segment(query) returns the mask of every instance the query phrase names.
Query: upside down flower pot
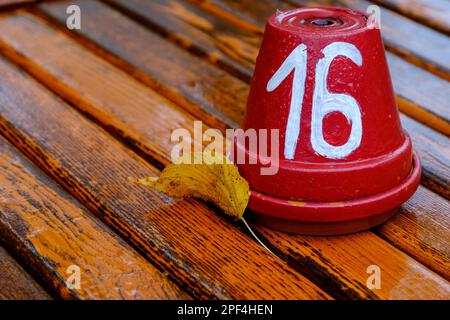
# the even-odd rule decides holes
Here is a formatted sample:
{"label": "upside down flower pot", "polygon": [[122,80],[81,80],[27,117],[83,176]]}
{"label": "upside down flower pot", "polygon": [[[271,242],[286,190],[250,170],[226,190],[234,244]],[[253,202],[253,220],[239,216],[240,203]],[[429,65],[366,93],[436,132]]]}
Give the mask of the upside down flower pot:
{"label": "upside down flower pot", "polygon": [[276,148],[280,156],[278,171],[275,175],[262,175],[260,170],[271,159],[263,159],[262,154],[252,154],[245,143],[237,146],[249,156],[258,158],[258,164],[238,164],[240,173],[248,180],[252,191],[249,206],[258,221],[273,228],[285,231],[313,235],[329,235],[355,232],[376,226],[391,217],[399,206],[413,195],[419,184],[421,169],[420,161],[413,151],[410,138],[401,126],[381,37],[379,29],[367,27],[368,16],[355,10],[336,8],[309,8],[293,10],[273,15],[268,22],[259,54],[249,96],[244,129],[279,129],[279,145],[269,145],[268,155]]}

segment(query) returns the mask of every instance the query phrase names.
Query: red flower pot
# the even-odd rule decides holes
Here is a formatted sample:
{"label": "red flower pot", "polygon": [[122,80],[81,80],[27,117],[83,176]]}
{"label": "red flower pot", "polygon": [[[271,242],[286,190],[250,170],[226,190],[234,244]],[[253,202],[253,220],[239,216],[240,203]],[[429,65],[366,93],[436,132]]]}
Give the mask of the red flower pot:
{"label": "red flower pot", "polygon": [[260,170],[268,160],[251,153],[244,144],[240,146],[246,153],[260,160],[259,164],[239,164],[240,173],[249,181],[252,193],[248,208],[254,211],[259,221],[274,228],[297,233],[326,235],[347,233],[367,229],[383,222],[391,216],[397,207],[413,195],[419,183],[421,168],[419,160],[412,150],[411,140],[401,125],[379,30],[367,27],[367,15],[354,10],[337,8],[309,8],[292,10],[273,15],[267,24],[261,49],[259,54],[248,100],[245,129],[279,129],[279,146],[268,145],[269,153],[277,150],[280,156],[278,172],[274,175],[262,175]]}

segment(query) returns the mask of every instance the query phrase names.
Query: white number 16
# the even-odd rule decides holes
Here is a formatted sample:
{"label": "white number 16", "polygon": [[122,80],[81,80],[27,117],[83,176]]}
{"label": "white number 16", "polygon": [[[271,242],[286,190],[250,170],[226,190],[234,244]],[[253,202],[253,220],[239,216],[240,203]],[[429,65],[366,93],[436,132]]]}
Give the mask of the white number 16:
{"label": "white number 16", "polygon": [[[360,108],[356,100],[349,95],[332,93],[328,92],[327,83],[329,68],[333,60],[339,56],[344,56],[350,59],[358,66],[362,66],[362,57],[359,50],[352,44],[341,42],[334,42],[322,50],[324,56],[317,64],[312,110],[311,125],[311,143],[314,150],[319,154],[328,158],[337,159],[344,158],[360,146],[362,135],[362,125]],[[307,50],[305,44],[300,44],[289,55],[267,84],[267,91],[271,92],[277,88],[294,69],[294,75],[290,108],[286,130],[284,155],[286,159],[293,159],[300,131],[300,123],[306,76]],[[323,134],[323,120],[326,115],[336,111],[342,113],[352,125],[351,133],[346,143],[340,146],[334,146],[325,141]]]}

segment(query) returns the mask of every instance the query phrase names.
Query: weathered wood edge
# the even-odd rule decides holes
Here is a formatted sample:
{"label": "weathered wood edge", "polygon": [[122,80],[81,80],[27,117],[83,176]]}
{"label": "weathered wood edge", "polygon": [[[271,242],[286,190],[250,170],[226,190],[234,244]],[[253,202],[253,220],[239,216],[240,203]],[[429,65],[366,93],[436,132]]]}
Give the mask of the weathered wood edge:
{"label": "weathered wood edge", "polygon": [[25,271],[22,267],[4,248],[0,246],[0,300],[50,300],[51,296]]}

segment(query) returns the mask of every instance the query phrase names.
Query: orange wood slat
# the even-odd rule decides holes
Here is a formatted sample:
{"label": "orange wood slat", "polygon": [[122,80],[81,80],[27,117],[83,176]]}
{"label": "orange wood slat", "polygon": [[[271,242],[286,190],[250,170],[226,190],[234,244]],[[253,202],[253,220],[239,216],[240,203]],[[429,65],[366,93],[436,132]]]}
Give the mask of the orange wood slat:
{"label": "orange wood slat", "polygon": [[[147,188],[129,182],[130,177],[154,176],[159,174],[158,170],[140,158],[97,126],[43,88],[12,65],[0,59],[0,72],[2,76],[2,93],[0,97],[0,130],[8,139],[91,210],[108,225],[134,245],[137,249],[161,269],[167,271],[171,278],[197,298],[248,299],[321,299],[330,297],[311,282],[269,254],[251,239],[238,231],[231,224],[197,201],[179,201]],[[42,46],[44,38],[38,37]],[[21,22],[15,25],[20,28]]]}
{"label": "orange wood slat", "polygon": [[[188,295],[175,286],[172,282],[83,207],[46,177],[4,140],[0,136],[0,232],[3,243],[9,248],[39,277],[54,294],[62,298],[85,299],[189,299]],[[69,288],[65,281],[79,269],[79,287]],[[11,80],[5,70],[4,62],[0,61],[0,73],[2,77],[2,85]],[[7,97],[1,94],[0,101]],[[26,88],[20,89],[25,94]]]}
{"label": "orange wood slat", "polygon": [[[144,86],[91,54],[67,37],[57,33],[38,19],[25,15],[7,18],[11,23],[0,21],[0,25],[14,33],[15,37],[8,40],[19,52],[8,54],[47,85],[99,121],[106,127],[115,127],[115,131],[131,142],[144,153],[162,160],[164,164],[168,162],[170,154],[170,145],[165,141],[164,136],[168,137],[173,129],[191,126],[193,118],[169,102],[160,98]],[[334,244],[348,254],[349,261],[353,261],[352,253],[365,252],[365,246],[377,248],[384,247],[382,255],[376,251],[354,262],[358,268],[348,262],[342,269],[342,275],[338,276],[332,273],[313,274],[315,281],[333,283],[333,295],[341,297],[367,297],[390,298],[404,296],[409,297],[412,293],[396,284],[403,278],[403,272],[395,272],[413,267],[421,272],[411,272],[410,276],[416,275],[421,279],[425,274],[432,279],[432,284],[437,279],[431,273],[408,257],[387,244],[372,234],[367,233],[362,237],[351,237],[347,241],[334,240]],[[365,268],[375,261],[391,272],[391,276],[386,279],[386,291],[373,293],[360,282],[366,277]],[[316,261],[310,268],[320,270],[335,269],[346,260],[334,261],[335,252],[326,250],[323,254],[329,259]],[[32,43],[19,40],[26,36],[27,25],[33,25],[33,30],[40,34],[40,43],[45,40],[46,46],[55,49],[44,53]],[[427,290],[429,284],[423,283],[423,289],[418,297],[425,297],[434,293]],[[70,51],[72,59],[63,59]],[[158,125],[150,126],[148,118]],[[304,240],[300,237],[293,243],[300,243]],[[281,252],[289,249],[282,247],[276,249]],[[445,280],[440,285],[446,286]],[[343,287],[347,290],[334,289]],[[298,244],[291,246],[298,248]],[[301,268],[300,272],[307,272]]]}
{"label": "orange wood slat", "polygon": [[33,279],[1,246],[0,249],[0,300],[46,300],[51,299],[50,297]]}
{"label": "orange wood slat", "polygon": [[[182,0],[155,0],[151,1],[131,0],[108,0],[108,3],[183,47],[201,56],[243,80],[249,82],[252,75],[256,58],[261,40],[260,36],[246,31]],[[387,55],[398,100],[401,111],[437,130],[449,136],[450,132],[450,119],[446,107],[446,103],[450,98],[450,92],[447,88],[448,82],[407,62],[394,54],[388,53]],[[61,18],[61,4],[43,7],[48,12]],[[89,5],[85,2],[78,2],[88,10],[92,10],[95,4]],[[421,87],[417,89],[416,83],[422,83]],[[259,8],[255,2],[254,7]]]}
{"label": "orange wood slat", "polygon": [[[85,1],[77,1],[84,10],[85,22],[82,29],[81,34],[94,42],[86,42],[84,38],[77,37],[78,40],[121,68],[155,89],[213,127],[223,129],[225,124],[232,127],[238,127],[243,120],[248,92],[248,85],[216,68],[205,61],[191,55],[110,8],[97,2]],[[430,130],[418,125],[413,121],[403,121],[404,125],[411,135],[421,157],[428,159],[424,164],[424,183],[444,195],[448,196],[449,172],[440,168],[450,162],[450,156],[443,151],[449,143],[448,139]],[[44,10],[63,21],[65,14],[63,2],[43,6]],[[422,141],[426,141],[433,137],[433,144],[441,145],[441,148],[430,148]],[[105,21],[114,19],[114,27],[106,24],[96,24],[96,18]],[[437,90],[434,94],[438,97],[444,90]],[[445,101],[445,95],[438,101]]]}
{"label": "orange wood slat", "polygon": [[3,7],[8,7],[6,8],[13,6],[17,6],[23,4],[29,4],[37,1],[35,0],[0,0],[0,9]]}

